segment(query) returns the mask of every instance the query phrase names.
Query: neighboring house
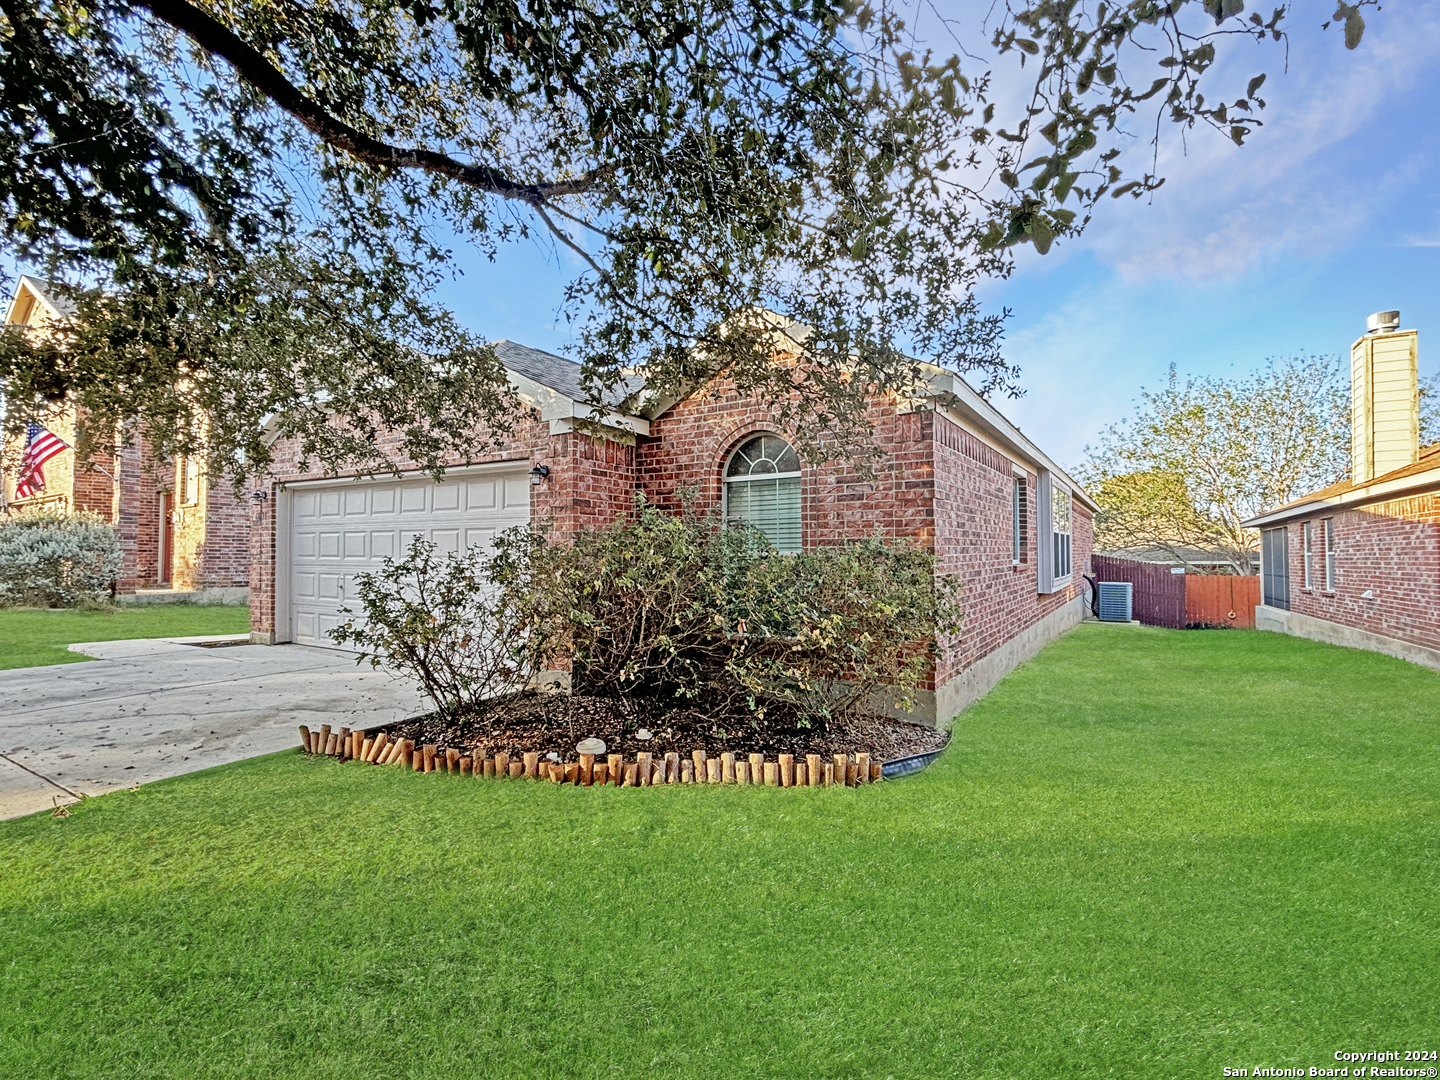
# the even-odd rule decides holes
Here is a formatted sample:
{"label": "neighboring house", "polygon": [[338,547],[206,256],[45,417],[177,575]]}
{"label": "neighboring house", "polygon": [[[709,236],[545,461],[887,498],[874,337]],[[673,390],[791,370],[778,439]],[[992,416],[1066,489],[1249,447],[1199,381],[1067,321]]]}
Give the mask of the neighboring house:
{"label": "neighboring house", "polygon": [[[676,401],[652,402],[633,414],[593,408],[580,388],[580,366],[551,354],[502,340],[495,346],[515,388],[534,411],[484,463],[450,469],[439,484],[420,471],[383,479],[301,473],[295,445],[274,443],[275,463],[252,539],[251,610],[254,640],[328,645],[355,573],[376,569],[386,556],[399,556],[414,536],[426,536],[446,551],[486,541],[498,530],[528,521],[548,522],[556,538],[631,511],[637,490],[660,507],[679,510],[681,491],[693,488],[701,513],[712,509],[759,526],[782,551],[809,548],[880,533],[888,540],[913,542],[940,555],[941,570],[964,581],[962,636],[941,654],[916,718],[944,724],[1018,664],[1081,620],[1095,505],[1074,481],[959,377],[935,367],[927,393],[913,400],[877,399],[871,407],[876,437],[887,452],[869,480],[845,462],[806,466],[775,425],[766,403],[716,384]],[[777,358],[794,357],[798,344],[777,332]]]}
{"label": "neighboring house", "polygon": [[[92,511],[117,527],[122,547],[122,566],[116,591],[127,595],[138,591],[213,592],[226,599],[244,603],[249,573],[249,508],[223,484],[210,487],[198,459],[160,460],[143,436],[137,436],[115,456],[97,451],[81,462],[72,448],[46,463],[44,489],[27,498],[15,498],[16,469],[23,441],[13,438],[5,440],[4,504],[13,511],[45,507],[67,512]],[[73,315],[74,308],[37,279],[21,276],[3,322],[13,332],[44,334],[49,324]],[[83,409],[63,404],[35,419],[74,449],[87,419]]]}
{"label": "neighboring house", "polygon": [[1440,444],[1419,447],[1418,333],[1398,330],[1398,311],[1369,316],[1369,331],[1352,346],[1352,478],[1242,523],[1261,530],[1262,603],[1256,610],[1256,626],[1320,640],[1384,652],[1440,669]]}

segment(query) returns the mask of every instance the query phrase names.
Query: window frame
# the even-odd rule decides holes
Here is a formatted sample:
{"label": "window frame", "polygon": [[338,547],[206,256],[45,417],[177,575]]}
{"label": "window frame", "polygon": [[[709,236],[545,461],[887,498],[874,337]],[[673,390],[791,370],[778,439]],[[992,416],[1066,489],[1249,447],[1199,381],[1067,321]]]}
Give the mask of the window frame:
{"label": "window frame", "polygon": [[201,472],[198,460],[191,456],[181,456],[178,463],[179,506],[198,506]]}
{"label": "window frame", "polygon": [[1302,523],[1302,588],[1308,590],[1313,589],[1312,567],[1313,549],[1312,524],[1309,520]]}
{"label": "window frame", "polygon": [[1336,567],[1336,552],[1334,536],[1333,517],[1322,518],[1322,542],[1324,546],[1324,591],[1333,593],[1335,589]]}
{"label": "window frame", "polygon": [[1013,474],[1012,479],[1012,566],[1018,567],[1027,562],[1028,504],[1028,479],[1025,475]]}
{"label": "window frame", "polygon": [[[1037,484],[1036,513],[1037,520],[1038,592],[1048,594],[1059,591],[1073,583],[1073,536],[1074,502],[1073,492],[1047,470],[1040,473]],[[1057,500],[1062,497],[1067,502],[1066,527],[1064,533],[1056,531],[1054,515]],[[1066,565],[1062,574],[1059,565],[1062,546]],[[1059,541],[1062,536],[1066,542],[1062,545]]]}
{"label": "window frame", "polygon": [[[793,479],[802,480],[803,469],[799,470],[750,476],[730,476],[729,471],[732,463],[739,452],[758,439],[767,437],[779,439],[798,457],[794,447],[785,437],[772,431],[764,430],[749,433],[738,440],[722,461],[720,470],[721,490],[721,520],[727,528],[731,522],[730,501],[731,486],[737,484],[747,484],[765,481]],[[804,549],[803,498],[803,488],[797,487],[796,517],[797,545],[793,550],[775,548],[782,554],[791,554]]]}

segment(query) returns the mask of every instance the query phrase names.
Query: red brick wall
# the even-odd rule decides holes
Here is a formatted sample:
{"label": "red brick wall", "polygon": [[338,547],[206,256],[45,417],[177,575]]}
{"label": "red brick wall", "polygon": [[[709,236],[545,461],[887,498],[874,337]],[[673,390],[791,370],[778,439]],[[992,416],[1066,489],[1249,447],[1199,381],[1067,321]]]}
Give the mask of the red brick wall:
{"label": "red brick wall", "polygon": [[[1077,502],[1073,505],[1073,584],[1049,596],[1038,596],[1035,551],[1035,475],[1029,475],[1027,561],[1012,567],[1012,470],[1011,461],[941,415],[930,412],[899,412],[891,401],[880,399],[870,411],[877,439],[887,452],[868,479],[847,462],[832,462],[802,469],[802,543],[809,547],[872,535],[878,529],[888,541],[908,540],[939,554],[943,572],[959,574],[963,581],[964,630],[959,641],[940,658],[940,685],[1082,593],[1094,537],[1090,514]],[[703,513],[719,507],[722,465],[736,445],[755,433],[776,430],[767,405],[725,389],[686,399],[651,425],[651,436],[639,441],[637,466],[647,498],[664,508],[678,509],[678,490],[689,487],[697,491],[696,508]]]}
{"label": "red brick wall", "polygon": [[122,547],[122,564],[118,592],[132,593],[141,588],[153,588],[158,584],[160,551],[161,517],[160,492],[173,484],[173,467],[156,457],[147,439],[137,436],[134,442],[120,451],[118,465],[119,492],[117,525]]}
{"label": "red brick wall", "polygon": [[1074,599],[1086,587],[1081,576],[1087,570],[1093,545],[1093,528],[1090,514],[1077,500],[1072,503],[1072,582],[1053,594],[1039,595],[1036,523],[1037,475],[1026,472],[1026,520],[1022,560],[1017,567],[1013,561],[1012,504],[1014,471],[1010,460],[943,416],[934,416],[934,442],[936,547],[944,573],[958,575],[962,583],[961,601],[965,616],[960,640],[941,657],[937,674],[940,685]]}
{"label": "red brick wall", "polygon": [[250,553],[249,539],[250,511],[243,497],[237,498],[228,479],[202,490],[203,534],[195,548],[193,588],[219,588],[242,587],[248,585]]}
{"label": "red brick wall", "polygon": [[[548,524],[556,538],[583,527],[603,524],[631,509],[636,488],[635,447],[601,437],[573,432],[551,435],[548,423],[532,417],[520,423],[493,451],[473,457],[472,465],[524,459],[532,466],[545,465],[551,469],[549,478],[531,488],[530,519],[537,524]],[[249,572],[251,629],[259,634],[275,632],[275,505],[278,484],[328,478],[322,471],[301,472],[298,467],[299,446],[292,442],[279,442],[271,449],[276,458],[266,483],[256,485],[266,491],[268,498],[249,507]],[[399,435],[392,435],[381,444],[390,453],[398,453]],[[477,446],[490,445],[489,434],[482,433],[474,440]],[[419,469],[417,462],[400,461],[403,471]],[[447,467],[458,467],[465,463],[457,459],[447,462]],[[356,474],[340,473],[338,479]]]}
{"label": "red brick wall", "polygon": [[[1303,521],[1288,522],[1290,608],[1296,612],[1440,650],[1440,495],[1434,493],[1312,518],[1312,588],[1303,587]],[[1323,520],[1333,515],[1336,552],[1334,591],[1324,589]]]}

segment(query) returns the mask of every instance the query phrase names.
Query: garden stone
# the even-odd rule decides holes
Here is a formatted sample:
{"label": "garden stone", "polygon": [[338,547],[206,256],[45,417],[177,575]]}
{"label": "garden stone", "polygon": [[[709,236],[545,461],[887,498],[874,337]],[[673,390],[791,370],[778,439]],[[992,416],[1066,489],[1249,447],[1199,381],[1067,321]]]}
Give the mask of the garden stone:
{"label": "garden stone", "polygon": [[635,737],[637,740],[644,741],[652,740],[654,736],[648,729],[641,728],[636,732]]}
{"label": "garden stone", "polygon": [[582,740],[577,744],[576,749],[577,753],[584,754],[591,754],[600,755],[606,753],[607,745],[602,739],[591,737]]}

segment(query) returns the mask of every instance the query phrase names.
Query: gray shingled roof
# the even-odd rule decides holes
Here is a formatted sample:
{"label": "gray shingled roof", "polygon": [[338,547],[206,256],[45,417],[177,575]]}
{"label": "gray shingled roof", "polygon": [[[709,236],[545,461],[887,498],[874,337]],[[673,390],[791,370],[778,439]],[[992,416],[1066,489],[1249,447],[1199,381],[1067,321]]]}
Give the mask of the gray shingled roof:
{"label": "gray shingled roof", "polygon": [[[579,403],[591,400],[581,385],[581,366],[566,358],[505,339],[501,339],[492,345],[498,357],[507,368],[550,388]],[[613,405],[628,394],[643,387],[644,379],[637,377],[630,377],[612,391],[609,401],[603,404]]]}

